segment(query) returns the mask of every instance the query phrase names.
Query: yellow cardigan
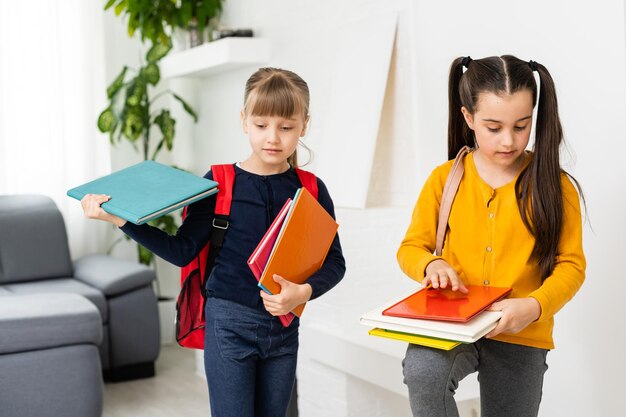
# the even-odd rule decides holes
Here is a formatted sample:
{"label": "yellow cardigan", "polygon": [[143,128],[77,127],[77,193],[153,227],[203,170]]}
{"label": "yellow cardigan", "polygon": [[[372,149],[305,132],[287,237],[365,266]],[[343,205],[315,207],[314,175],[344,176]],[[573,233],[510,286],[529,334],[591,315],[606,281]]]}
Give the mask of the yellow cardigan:
{"label": "yellow cardigan", "polygon": [[[501,334],[493,339],[505,342],[547,349],[554,349],[552,335],[554,314],[562,308],[576,293],[584,281],[586,263],[582,246],[582,224],[579,197],[577,191],[567,176],[562,175],[563,205],[563,227],[558,247],[558,256],[554,272],[542,282],[538,265],[530,258],[535,240],[522,222],[515,196],[515,180],[494,190],[480,178],[475,166],[472,152],[464,160],[465,173],[453,204],[442,257],[459,273],[465,284],[512,287],[510,298],[533,297],[539,301],[542,311],[540,318],[516,334]],[[449,161],[434,170],[424,185],[414,209],[410,225],[398,251],[397,256],[400,267],[408,276],[418,281],[423,279],[426,266],[438,257],[433,254],[435,248],[437,221],[443,187],[453,162]]]}

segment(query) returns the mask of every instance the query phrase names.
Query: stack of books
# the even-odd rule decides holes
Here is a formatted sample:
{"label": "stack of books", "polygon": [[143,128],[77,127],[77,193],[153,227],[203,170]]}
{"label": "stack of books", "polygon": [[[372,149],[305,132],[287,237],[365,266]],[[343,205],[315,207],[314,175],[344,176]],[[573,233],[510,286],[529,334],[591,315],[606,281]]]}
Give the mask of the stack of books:
{"label": "stack of books", "polygon": [[[305,188],[299,188],[293,199],[288,199],[248,260],[248,265],[259,282],[259,287],[270,294],[280,293],[281,289],[280,285],[273,280],[274,273],[293,283],[302,284],[312,275],[320,269],[324,261],[337,232],[338,225],[332,217]],[[291,323],[296,315],[300,317],[304,308],[304,304],[296,307],[291,313],[279,317],[285,327]]]}
{"label": "stack of books", "polygon": [[368,332],[372,335],[447,350],[451,349],[462,343],[473,343],[495,328],[502,312],[485,311],[492,303],[505,297],[511,292],[510,288],[482,286],[468,286],[468,294],[448,289],[424,288],[403,296],[365,314],[359,319],[362,324],[375,327]]}

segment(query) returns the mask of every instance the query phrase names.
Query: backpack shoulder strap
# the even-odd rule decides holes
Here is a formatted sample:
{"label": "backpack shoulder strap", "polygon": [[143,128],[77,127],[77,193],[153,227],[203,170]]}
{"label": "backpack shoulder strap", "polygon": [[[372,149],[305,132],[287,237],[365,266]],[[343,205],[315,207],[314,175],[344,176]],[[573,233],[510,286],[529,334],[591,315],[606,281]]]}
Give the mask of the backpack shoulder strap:
{"label": "backpack shoulder strap", "polygon": [[[218,192],[216,196],[216,205],[213,223],[212,222],[209,241],[200,251],[197,257],[181,269],[181,284],[191,275],[196,271],[199,271],[203,284],[206,277],[207,268],[210,268],[214,262],[221,247],[225,234],[229,224],[228,218],[232,201],[232,192],[234,184],[234,169],[233,165],[214,165],[211,169],[214,181],[218,182]],[[184,208],[183,214],[183,218],[186,218],[188,206]]]}
{"label": "backpack shoulder strap", "polygon": [[218,192],[216,201],[215,214],[228,216],[230,213],[230,208],[232,201],[232,197],[235,175],[234,166],[231,164],[224,164],[220,165],[212,165],[211,170],[214,181],[218,182]]}
{"label": "backpack shoulder strap", "polygon": [[443,189],[440,206],[436,237],[436,255],[441,256],[448,226],[448,220],[454,199],[464,173],[463,159],[470,150],[469,146],[464,146],[458,153],[456,157]]}
{"label": "backpack shoulder strap", "polygon": [[221,247],[225,233],[229,225],[229,218],[232,200],[235,176],[234,166],[231,164],[223,164],[221,165],[211,165],[211,171],[214,179],[218,184],[218,191],[216,199],[215,214],[213,221],[210,242],[212,247]]}
{"label": "backpack shoulder strap", "polygon": [[299,168],[295,168],[297,174],[299,178],[301,183],[312,195],[317,201],[318,198],[318,192],[317,177],[312,173],[308,171],[303,170]]}

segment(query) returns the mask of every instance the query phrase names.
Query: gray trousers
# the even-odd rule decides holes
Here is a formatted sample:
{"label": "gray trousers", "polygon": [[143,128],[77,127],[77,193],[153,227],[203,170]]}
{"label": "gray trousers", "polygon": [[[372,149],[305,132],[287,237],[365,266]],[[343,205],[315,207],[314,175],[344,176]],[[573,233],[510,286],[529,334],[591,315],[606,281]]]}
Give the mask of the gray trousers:
{"label": "gray trousers", "polygon": [[484,338],[472,344],[463,344],[449,351],[409,344],[403,364],[404,382],[408,387],[411,409],[414,417],[459,417],[454,395],[460,380],[473,372],[477,372],[480,385],[481,417],[536,417],[541,399],[544,374],[548,367],[546,363],[547,350],[495,341]]}

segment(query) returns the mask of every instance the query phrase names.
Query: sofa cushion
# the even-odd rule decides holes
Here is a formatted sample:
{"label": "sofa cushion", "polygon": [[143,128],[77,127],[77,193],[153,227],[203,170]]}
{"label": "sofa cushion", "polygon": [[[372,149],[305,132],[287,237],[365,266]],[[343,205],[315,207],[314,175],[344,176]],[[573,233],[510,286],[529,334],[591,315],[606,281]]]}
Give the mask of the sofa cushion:
{"label": "sofa cushion", "polygon": [[98,289],[108,297],[115,296],[135,290],[139,288],[151,285],[155,277],[155,270],[137,262],[119,259],[109,256],[101,254],[88,255],[76,261],[74,265],[74,277],[79,280],[89,285]]}
{"label": "sofa cushion", "polygon": [[104,295],[98,290],[72,278],[60,278],[56,279],[48,279],[39,281],[27,282],[16,284],[8,284],[3,287],[17,295],[31,294],[52,293],[62,293],[77,294],[83,296],[93,303],[98,309],[100,313],[102,323],[108,323],[108,307]]}
{"label": "sofa cushion", "polygon": [[72,276],[72,267],[64,221],[54,202],[48,197],[40,195],[0,195],[0,283],[6,283],[67,276]]}
{"label": "sofa cushion", "polygon": [[76,344],[91,344],[98,345],[102,337],[102,327],[98,309],[83,297],[75,294],[60,294],[38,294],[3,297],[0,308],[0,354],[29,351]]}

